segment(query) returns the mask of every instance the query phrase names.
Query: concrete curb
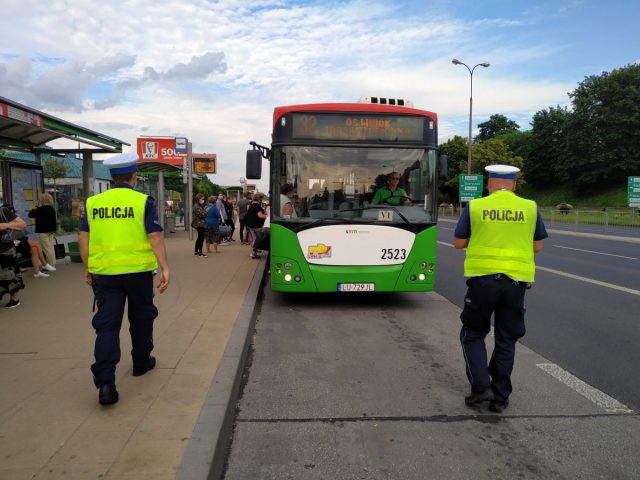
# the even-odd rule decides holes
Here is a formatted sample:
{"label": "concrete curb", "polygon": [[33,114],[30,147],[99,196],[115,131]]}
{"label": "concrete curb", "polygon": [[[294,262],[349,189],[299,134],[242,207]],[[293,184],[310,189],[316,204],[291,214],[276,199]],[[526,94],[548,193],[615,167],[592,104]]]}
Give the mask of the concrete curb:
{"label": "concrete curb", "polygon": [[232,429],[243,369],[257,315],[255,308],[261,293],[261,287],[267,265],[267,257],[263,257],[260,261],[235,323],[219,365],[210,387],[205,401],[195,426],[176,476],[176,480],[218,480],[222,473],[232,435]]}

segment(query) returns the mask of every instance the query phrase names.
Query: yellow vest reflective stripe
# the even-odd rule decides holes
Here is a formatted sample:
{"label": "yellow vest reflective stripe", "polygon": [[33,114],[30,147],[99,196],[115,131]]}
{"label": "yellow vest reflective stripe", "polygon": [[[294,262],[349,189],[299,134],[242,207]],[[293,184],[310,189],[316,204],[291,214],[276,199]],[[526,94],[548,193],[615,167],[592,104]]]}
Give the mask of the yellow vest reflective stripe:
{"label": "yellow vest reflective stripe", "polygon": [[132,189],[126,188],[114,188],[98,195],[90,197],[87,201],[86,210],[87,219],[89,224],[89,245],[88,272],[97,274],[111,275],[149,271],[157,268],[157,261],[148,239],[144,224],[144,214],[147,196]]}
{"label": "yellow vest reflective stripe", "polygon": [[533,238],[537,217],[537,207],[535,202],[518,197],[511,191],[501,190],[481,199],[471,200],[470,205],[471,232],[464,265],[464,276],[477,276],[502,273],[515,280],[533,282],[535,278],[535,267],[533,247]]}

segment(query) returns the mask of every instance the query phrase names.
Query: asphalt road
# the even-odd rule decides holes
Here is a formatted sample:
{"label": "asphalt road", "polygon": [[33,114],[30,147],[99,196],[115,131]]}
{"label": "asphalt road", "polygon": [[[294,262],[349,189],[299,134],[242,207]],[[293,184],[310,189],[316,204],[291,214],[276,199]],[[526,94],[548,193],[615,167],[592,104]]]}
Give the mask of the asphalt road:
{"label": "asphalt road", "polygon": [[[522,343],[583,380],[634,409],[640,412],[640,375],[638,371],[640,360],[640,244],[595,238],[576,237],[550,233],[550,237],[545,240],[543,252],[536,256],[537,273],[535,286],[527,293],[526,301],[527,311],[526,317],[527,333]],[[438,235],[438,266],[435,291],[461,308],[466,290],[463,280],[464,251],[458,251],[451,247],[455,223],[441,222]]]}
{"label": "asphalt road", "polygon": [[[267,283],[253,338],[252,356],[247,364],[225,479],[399,479],[592,478],[617,479],[640,478],[640,416],[602,393],[593,390],[526,346],[519,345],[513,379],[515,387],[508,410],[497,416],[484,408],[468,409],[462,399],[469,392],[459,342],[459,308],[438,294],[360,294],[286,295],[272,292]],[[458,295],[455,285],[462,283],[461,253],[443,245],[438,267],[452,276],[450,294]],[[539,336],[547,342],[555,345],[557,333]],[[531,297],[546,294],[541,286]],[[554,307],[562,308],[563,296]]]}

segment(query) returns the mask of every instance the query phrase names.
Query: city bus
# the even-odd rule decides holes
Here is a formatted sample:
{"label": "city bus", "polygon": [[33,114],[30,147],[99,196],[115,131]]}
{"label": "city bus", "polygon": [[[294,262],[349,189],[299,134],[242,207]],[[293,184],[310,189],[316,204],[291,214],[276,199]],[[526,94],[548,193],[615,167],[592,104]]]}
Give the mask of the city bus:
{"label": "city bus", "polygon": [[403,100],[372,97],[369,102],[316,104],[275,107],[273,119],[272,144],[269,148],[250,141],[254,149],[247,151],[247,179],[261,179],[262,158],[269,159],[270,238],[270,276],[272,290],[286,292],[372,292],[429,291],[433,290],[436,264],[437,188],[438,177],[446,177],[447,159],[437,153],[437,114],[408,107]]}

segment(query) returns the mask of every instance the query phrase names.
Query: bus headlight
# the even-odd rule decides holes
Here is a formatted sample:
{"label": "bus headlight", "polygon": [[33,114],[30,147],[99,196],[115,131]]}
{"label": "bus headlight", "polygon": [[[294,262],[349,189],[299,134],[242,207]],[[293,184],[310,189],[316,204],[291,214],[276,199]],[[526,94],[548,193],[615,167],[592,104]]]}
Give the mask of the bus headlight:
{"label": "bus headlight", "polygon": [[427,266],[427,263],[425,262],[421,262],[420,265],[420,269],[424,270]]}
{"label": "bus headlight", "polygon": [[426,279],[426,275],[424,273],[420,273],[422,274],[419,274],[418,278],[420,279],[418,280],[424,281]]}
{"label": "bus headlight", "polygon": [[292,276],[290,274],[286,274],[284,277],[285,281],[290,282],[292,278]]}
{"label": "bus headlight", "polygon": [[292,268],[292,264],[288,262],[284,264],[284,269],[287,270],[291,270]]}

